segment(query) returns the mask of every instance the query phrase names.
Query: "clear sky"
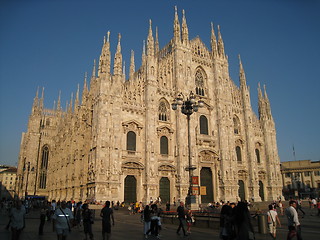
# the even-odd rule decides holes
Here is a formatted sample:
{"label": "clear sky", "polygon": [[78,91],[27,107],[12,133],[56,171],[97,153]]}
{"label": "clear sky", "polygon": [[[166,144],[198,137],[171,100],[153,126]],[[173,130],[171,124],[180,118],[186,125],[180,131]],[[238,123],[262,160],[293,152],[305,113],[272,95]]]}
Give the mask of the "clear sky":
{"label": "clear sky", "polygon": [[26,1],[0,0],[0,133],[0,164],[16,165],[18,158],[21,134],[27,130],[28,119],[37,88],[45,87],[45,108],[52,108],[61,90],[62,102],[69,101],[72,92],[76,92],[78,83],[82,88],[85,71],[91,75],[94,58],[98,59],[106,32],[110,31],[111,52],[114,57],[118,32],[122,35],[121,43],[123,57],[128,71],[131,49],[135,51],[136,69],[140,67],[143,40],[147,38],[150,18],[154,29],[158,27],[160,47],[164,47],[173,36],[174,5],[177,6],[181,24],[182,9],[186,10],[186,15],[190,39],[199,36],[210,49],[210,41],[211,21],[215,26],[215,32],[219,24],[225,45],[225,51],[229,58],[230,77],[239,86],[238,68],[238,57],[240,53],[248,84],[251,90],[251,101],[253,109],[257,114],[257,87],[259,82],[266,87],[276,125],[279,154],[281,161],[294,160],[293,151],[294,144],[296,160],[320,160],[320,8],[320,0],[270,0],[266,1],[248,0],[218,0],[182,0],[178,1],[162,0],[119,0],[115,1],[81,0],[30,0]]}

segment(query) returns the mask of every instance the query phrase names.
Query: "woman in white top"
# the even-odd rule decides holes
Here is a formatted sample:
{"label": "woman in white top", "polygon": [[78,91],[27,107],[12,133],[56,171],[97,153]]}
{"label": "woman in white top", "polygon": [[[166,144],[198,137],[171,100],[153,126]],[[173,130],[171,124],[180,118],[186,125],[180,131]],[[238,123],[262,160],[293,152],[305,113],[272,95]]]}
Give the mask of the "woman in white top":
{"label": "woman in white top", "polygon": [[270,204],[269,207],[269,211],[267,213],[268,219],[268,223],[270,235],[271,235],[273,239],[276,239],[276,231],[277,221],[280,227],[281,227],[281,225],[280,221],[278,217],[278,215],[274,208],[272,204]]}

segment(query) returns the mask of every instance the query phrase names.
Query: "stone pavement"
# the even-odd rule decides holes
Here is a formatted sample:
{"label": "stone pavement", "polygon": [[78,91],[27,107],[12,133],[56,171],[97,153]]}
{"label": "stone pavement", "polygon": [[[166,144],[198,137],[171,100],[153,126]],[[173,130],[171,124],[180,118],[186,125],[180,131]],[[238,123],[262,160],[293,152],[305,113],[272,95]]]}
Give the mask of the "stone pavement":
{"label": "stone pavement", "polygon": [[[144,239],[143,232],[142,234],[143,225],[140,221],[140,214],[130,215],[126,209],[122,209],[114,211],[115,219],[115,225],[112,229],[112,240],[140,240]],[[219,229],[207,228],[192,227],[191,231],[192,233],[187,237],[180,236],[176,234],[177,225],[171,224],[162,224],[163,229],[160,233],[160,238],[164,240],[177,240],[181,239],[196,240],[219,239]],[[29,213],[26,218],[26,227],[22,233],[21,240],[53,240],[57,239],[56,235],[52,230],[52,222],[46,222],[43,236],[38,236],[39,216],[39,211],[35,210]],[[303,239],[307,240],[320,239],[320,217],[316,215],[316,209],[311,209],[304,207],[306,214],[301,220],[302,232]],[[5,213],[0,213],[0,240],[10,240],[10,231],[5,230],[5,226],[9,220]],[[97,208],[96,213],[96,218],[93,226],[94,240],[102,240],[101,231],[101,220],[99,216],[99,211]],[[287,221],[284,216],[280,216],[282,227],[277,229],[278,236],[277,239],[286,239],[287,229],[286,225]],[[68,240],[81,240],[85,238],[82,229],[73,228],[71,233],[68,237]],[[253,224],[255,225],[256,239],[259,240],[271,239],[270,235],[257,233],[258,229],[256,220],[253,220]],[[149,237],[150,240],[155,238]],[[269,203],[263,203],[266,205]]]}

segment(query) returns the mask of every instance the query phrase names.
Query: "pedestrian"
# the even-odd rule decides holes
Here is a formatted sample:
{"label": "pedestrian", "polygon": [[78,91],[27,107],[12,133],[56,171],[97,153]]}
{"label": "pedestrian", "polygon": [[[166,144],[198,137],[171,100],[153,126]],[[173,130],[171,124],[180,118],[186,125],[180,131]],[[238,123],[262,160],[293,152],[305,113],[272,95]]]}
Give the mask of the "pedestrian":
{"label": "pedestrian", "polygon": [[102,234],[103,240],[109,240],[111,236],[111,221],[112,219],[112,224],[114,227],[114,217],[112,208],[110,208],[110,201],[106,201],[105,206],[101,211],[100,215],[102,218]]}
{"label": "pedestrian", "polygon": [[229,240],[233,239],[234,235],[235,235],[234,231],[233,216],[233,208],[229,205],[223,205],[221,209],[220,216],[220,239],[225,240]]}
{"label": "pedestrian", "polygon": [[146,205],[144,209],[142,214],[144,223],[144,234],[145,238],[148,238],[148,234],[150,229],[151,223],[151,217],[150,213],[151,214],[149,205]]}
{"label": "pedestrian", "polygon": [[70,209],[65,206],[67,206],[65,201],[62,201],[59,208],[57,207],[52,217],[53,221],[53,226],[54,224],[57,235],[57,239],[60,240],[66,240],[68,235],[71,231],[71,222],[74,218],[74,217],[71,210]]}
{"label": "pedestrian", "polygon": [[91,210],[89,208],[88,204],[83,204],[82,207],[82,214],[83,224],[85,236],[85,240],[87,240],[88,234],[90,238],[90,240],[93,240],[92,225],[94,223],[93,220],[93,214]]}
{"label": "pedestrian", "polygon": [[166,211],[170,211],[170,204],[168,200],[166,203]]}
{"label": "pedestrian", "polygon": [[151,206],[151,210],[150,214],[151,220],[150,228],[146,233],[147,236],[151,231],[151,234],[157,237],[158,239],[159,231],[159,214],[157,204],[152,204]]}
{"label": "pedestrian", "polygon": [[277,213],[275,210],[273,205],[271,204],[268,206],[269,210],[267,213],[268,222],[269,230],[270,234],[273,239],[276,239],[276,232],[277,222],[280,227],[281,227],[281,223]]}
{"label": "pedestrian", "polygon": [[82,203],[81,201],[77,203],[75,208],[74,209],[75,224],[79,230],[79,227],[81,230],[82,224],[82,220],[83,222],[82,215]]}
{"label": "pedestrian", "polygon": [[293,239],[296,235],[298,240],[302,240],[301,232],[301,228],[300,223],[298,218],[298,214],[296,209],[297,205],[295,201],[294,200],[290,200],[289,202],[289,206],[285,211],[285,215],[287,216],[288,224],[288,230],[287,240]]}
{"label": "pedestrian", "polygon": [[184,225],[186,221],[185,219],[186,217],[184,206],[184,204],[181,200],[180,205],[180,207],[179,205],[177,209],[179,224],[179,226],[176,232],[177,232],[178,236],[180,233],[181,228],[185,237],[186,236],[187,236]]}
{"label": "pedestrian", "polygon": [[317,204],[318,213],[317,216],[320,216],[320,199],[318,199]]}
{"label": "pedestrian", "polygon": [[252,239],[254,239],[254,232],[253,227],[251,223],[251,218],[250,213],[248,209],[247,203],[243,202],[239,202],[235,208],[234,210],[235,216],[235,221],[237,240]]}
{"label": "pedestrian", "polygon": [[281,200],[281,198],[278,203],[278,206],[280,210],[280,214],[283,216],[284,215],[283,204]]}
{"label": "pedestrian", "polygon": [[22,204],[21,200],[17,200],[15,203],[15,206],[11,209],[9,217],[10,217],[10,224],[12,235],[12,240],[19,240],[20,238],[21,233],[25,226],[25,219],[26,211]]}
{"label": "pedestrian", "polygon": [[299,209],[303,214],[304,216],[305,214],[305,213],[302,209],[302,200],[299,198],[297,201],[297,213]]}
{"label": "pedestrian", "polygon": [[192,213],[192,211],[190,210],[188,210],[186,215],[187,229],[187,233],[190,234],[191,234],[191,226],[194,220]]}
{"label": "pedestrian", "polygon": [[46,220],[47,212],[46,206],[43,206],[40,211],[40,222],[38,234],[41,235],[43,235],[43,231],[44,225]]}

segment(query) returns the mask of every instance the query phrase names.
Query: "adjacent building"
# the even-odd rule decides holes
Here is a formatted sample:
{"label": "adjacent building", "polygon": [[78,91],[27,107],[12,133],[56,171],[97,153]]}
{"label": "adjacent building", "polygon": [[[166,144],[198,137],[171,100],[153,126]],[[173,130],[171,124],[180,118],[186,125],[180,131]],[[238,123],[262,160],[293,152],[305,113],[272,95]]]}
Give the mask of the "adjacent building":
{"label": "adjacent building", "polygon": [[18,169],[20,196],[33,194],[48,196],[49,200],[54,199],[94,200],[101,201],[109,200],[130,202],[137,201],[147,202],[160,196],[162,200],[171,202],[186,198],[189,189],[188,155],[188,133],[186,116],[180,112],[171,110],[171,104],[177,95],[188,97],[191,91],[195,98],[203,102],[204,106],[191,115],[190,124],[191,141],[190,146],[192,162],[195,168],[193,175],[199,177],[198,185],[206,188],[205,195],[197,195],[199,203],[205,203],[222,200],[252,199],[256,201],[277,199],[282,193],[281,173],[276,138],[276,130],[267,93],[258,86],[258,117],[252,109],[249,88],[242,63],[239,57],[239,86],[229,77],[228,60],[219,26],[217,35],[212,24],[211,31],[211,42],[209,49],[199,37],[190,40],[184,11],[181,23],[176,9],[173,22],[173,37],[164,47],[160,48],[157,29],[154,33],[151,21],[145,45],[143,49],[141,66],[136,71],[134,51],[131,52],[129,76],[124,74],[121,47],[120,33],[113,62],[111,58],[109,32],[104,39],[98,64],[94,63],[91,78],[85,77],[81,97],[79,86],[77,93],[72,97],[65,110],[61,108],[60,95],[55,106],[52,110],[44,107],[44,92],[39,98],[38,91],[34,100],[27,130],[22,136]]}
{"label": "adjacent building", "polygon": [[16,194],[15,190],[16,178],[17,168],[14,167],[1,165],[0,168],[0,199],[13,199]]}
{"label": "adjacent building", "polygon": [[281,163],[281,170],[283,186],[283,192],[285,197],[319,197],[320,185],[320,161],[302,160],[297,161],[290,161]]}

